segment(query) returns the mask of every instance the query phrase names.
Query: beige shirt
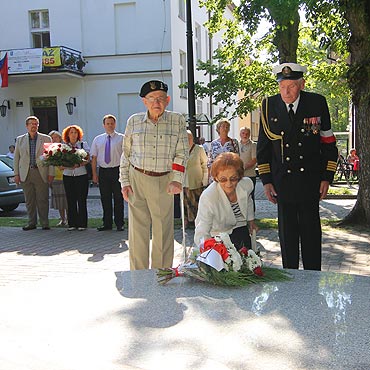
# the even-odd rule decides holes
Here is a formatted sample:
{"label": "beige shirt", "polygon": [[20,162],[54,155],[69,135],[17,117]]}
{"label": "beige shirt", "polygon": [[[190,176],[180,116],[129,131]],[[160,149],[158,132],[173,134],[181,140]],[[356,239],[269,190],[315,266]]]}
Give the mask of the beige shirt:
{"label": "beige shirt", "polygon": [[195,144],[189,155],[189,158],[186,166],[184,186],[190,189],[198,189],[204,186],[208,186],[208,170],[207,163],[208,159],[206,154],[204,148],[200,145]]}
{"label": "beige shirt", "polygon": [[[240,150],[240,157],[243,161],[244,165],[251,160],[251,159],[256,158],[256,152],[257,144],[251,140],[250,140],[245,144],[241,144],[243,143],[239,142]],[[251,177],[256,177],[256,173],[255,169],[256,167],[256,163],[252,168],[246,169],[244,171],[244,176]]]}
{"label": "beige shirt", "polygon": [[120,180],[122,187],[130,185],[129,172],[130,165],[144,170],[156,172],[165,172],[170,171],[173,175],[173,181],[183,183],[186,163],[188,158],[189,147],[186,129],[186,123],[184,118],[181,114],[169,111],[165,111],[159,118],[156,124],[149,119],[147,113],[140,113],[132,115],[128,120],[123,143],[123,153],[121,158],[120,171]]}

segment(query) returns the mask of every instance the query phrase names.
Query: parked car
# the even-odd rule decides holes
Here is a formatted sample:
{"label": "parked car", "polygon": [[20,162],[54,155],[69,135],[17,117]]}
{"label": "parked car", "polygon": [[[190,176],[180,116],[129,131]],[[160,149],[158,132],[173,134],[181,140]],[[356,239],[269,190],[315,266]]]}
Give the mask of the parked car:
{"label": "parked car", "polygon": [[13,170],[14,168],[14,160],[6,155],[0,155],[0,161],[4,162],[7,165]]}
{"label": "parked car", "polygon": [[14,173],[13,168],[13,160],[5,155],[0,155],[0,208],[4,211],[11,211],[17,208],[20,203],[24,203],[25,201],[23,190],[15,184]]}

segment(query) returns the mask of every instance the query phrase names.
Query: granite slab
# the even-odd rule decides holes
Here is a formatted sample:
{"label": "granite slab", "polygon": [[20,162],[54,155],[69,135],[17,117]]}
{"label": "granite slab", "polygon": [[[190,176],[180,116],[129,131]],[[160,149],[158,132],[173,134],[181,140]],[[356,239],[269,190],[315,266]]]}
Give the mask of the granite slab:
{"label": "granite slab", "polygon": [[0,370],[85,370],[152,369],[345,369],[365,370],[370,368],[370,332],[368,316],[370,311],[370,278],[361,276],[311,271],[292,271],[294,281],[258,284],[242,288],[222,288],[177,277],[165,286],[158,285],[154,270],[91,273],[84,275],[77,274],[69,278],[49,279],[1,290],[0,321]]}

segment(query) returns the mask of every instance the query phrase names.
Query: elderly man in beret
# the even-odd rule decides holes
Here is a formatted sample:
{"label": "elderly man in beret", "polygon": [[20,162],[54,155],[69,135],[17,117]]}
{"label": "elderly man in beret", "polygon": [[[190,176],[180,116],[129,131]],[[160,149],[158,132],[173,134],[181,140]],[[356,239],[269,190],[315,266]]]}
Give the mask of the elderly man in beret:
{"label": "elderly man in beret", "polygon": [[[130,266],[131,270],[154,268],[165,268],[172,267],[174,252],[174,195],[181,192],[188,152],[188,143],[185,119],[181,114],[165,110],[171,100],[167,93],[168,87],[163,81],[153,80],[147,82],[142,86],[139,94],[146,108],[145,112],[132,115],[127,121],[120,167],[120,179],[123,198],[129,203],[129,246]],[[152,232],[152,250],[150,259],[150,232]]]}
{"label": "elderly man in beret", "polygon": [[303,77],[306,67],[293,63],[284,63],[274,68],[273,72],[276,73],[280,94],[264,99],[261,110],[259,138],[257,145],[257,158],[259,174],[264,186],[265,194],[269,201],[278,205],[278,222],[283,268],[299,269],[299,244],[300,242],[303,267],[310,270],[321,270],[321,250],[322,236],[319,212],[319,203],[326,195],[335,173],[338,154],[335,137],[331,128],[330,117],[326,100],[322,95],[302,91],[305,85]]}

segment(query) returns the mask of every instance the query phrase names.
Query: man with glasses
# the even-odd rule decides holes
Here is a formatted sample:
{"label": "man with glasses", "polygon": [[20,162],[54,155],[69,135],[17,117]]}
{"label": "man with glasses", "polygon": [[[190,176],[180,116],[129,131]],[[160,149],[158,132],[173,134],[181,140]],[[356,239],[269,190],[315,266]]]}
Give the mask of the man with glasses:
{"label": "man with glasses", "polygon": [[17,185],[21,185],[23,189],[25,197],[28,216],[28,224],[22,228],[25,231],[36,229],[37,225],[37,212],[39,216],[42,230],[50,230],[48,217],[49,207],[49,186],[52,182],[54,177],[54,166],[43,166],[42,162],[40,159],[44,151],[44,143],[51,143],[51,137],[47,135],[38,132],[39,124],[39,119],[35,116],[30,116],[26,118],[26,125],[27,133],[17,137],[16,142],[16,146],[14,158],[14,167],[15,181]]}
{"label": "man with glasses", "polygon": [[125,134],[120,167],[120,179],[123,198],[129,203],[129,244],[130,266],[132,270],[149,268],[150,255],[149,251],[150,241],[150,231],[152,231],[152,241],[151,268],[163,268],[172,267],[174,251],[174,199],[173,195],[181,192],[188,152],[188,143],[185,119],[181,114],[165,110],[171,100],[167,93],[168,87],[163,81],[151,80],[142,86],[139,94],[146,108],[146,112],[135,114],[128,119]]}

